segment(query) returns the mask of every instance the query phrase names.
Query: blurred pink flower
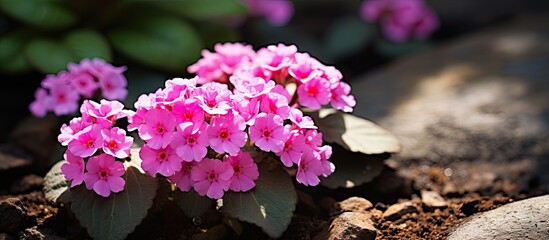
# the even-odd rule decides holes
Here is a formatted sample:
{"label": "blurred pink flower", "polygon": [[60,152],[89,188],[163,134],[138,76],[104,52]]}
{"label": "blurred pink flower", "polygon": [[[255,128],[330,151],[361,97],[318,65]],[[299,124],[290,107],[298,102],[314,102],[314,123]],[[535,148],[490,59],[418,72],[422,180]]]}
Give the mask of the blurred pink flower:
{"label": "blurred pink flower", "polygon": [[294,12],[293,5],[290,0],[242,0],[247,6],[250,12],[254,16],[264,16],[270,24],[277,26],[281,26],[285,25],[289,22],[292,17]]}
{"label": "blurred pink flower", "polygon": [[434,11],[425,4],[424,0],[366,0],[361,4],[360,14],[365,21],[372,22],[379,22],[383,32],[388,39],[395,42],[404,42],[412,39],[425,39],[434,31],[438,28],[439,24],[438,19]]}
{"label": "blurred pink flower", "polygon": [[46,114],[51,108],[51,98],[48,94],[46,90],[42,88],[38,88],[35,92],[34,96],[35,100],[30,104],[29,108],[31,112],[34,116],[40,117],[44,117]]}

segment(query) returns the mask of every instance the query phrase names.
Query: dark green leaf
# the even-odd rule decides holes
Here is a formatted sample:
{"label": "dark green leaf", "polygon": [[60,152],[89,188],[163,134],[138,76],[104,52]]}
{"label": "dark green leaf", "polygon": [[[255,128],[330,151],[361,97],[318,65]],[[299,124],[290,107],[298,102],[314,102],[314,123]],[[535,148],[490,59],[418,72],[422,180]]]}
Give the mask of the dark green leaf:
{"label": "dark green leaf", "polygon": [[276,238],[280,237],[286,229],[290,223],[297,203],[297,195],[290,177],[280,163],[263,160],[259,165],[260,176],[256,181],[256,185],[252,190],[243,193],[227,192],[223,199],[223,206],[220,210],[238,219],[260,226],[270,237]]}
{"label": "dark green leaf", "polygon": [[45,185],[43,189],[46,200],[52,203],[59,202],[63,203],[67,203],[71,199],[68,197],[69,193],[69,183],[64,176],[61,171],[61,167],[66,161],[60,161],[55,164],[45,176],[43,185]]}
{"label": "dark green leaf", "polygon": [[356,16],[349,16],[337,20],[329,27],[325,41],[325,46],[329,54],[336,59],[346,57],[356,53],[366,46],[370,41],[373,36],[373,27]]}
{"label": "dark green leaf", "polygon": [[52,1],[38,0],[0,0],[0,9],[11,16],[26,23],[45,28],[56,29],[64,28],[70,26],[76,22],[76,15],[60,5]]}
{"label": "dark green leaf", "polygon": [[237,29],[227,26],[219,24],[214,24],[210,22],[204,22],[206,21],[198,23],[199,24],[195,27],[204,40],[204,45],[211,48],[213,46],[217,43],[230,42],[235,42],[240,40],[241,38],[238,33]]}
{"label": "dark green leaf", "polygon": [[384,154],[368,155],[360,153],[350,152],[337,145],[334,145],[331,160],[336,167],[335,173],[326,178],[321,178],[321,185],[331,188],[351,188],[368,182],[380,174],[384,167],[383,161],[388,158],[391,154]]}
{"label": "dark green leaf", "polygon": [[26,46],[25,50],[25,54],[28,60],[33,66],[37,68],[44,73],[56,73],[62,70],[66,69],[68,63],[75,60],[67,48],[51,39],[46,39],[37,39],[32,41]]}
{"label": "dark green leaf", "polygon": [[174,12],[178,14],[199,20],[202,20],[216,18],[223,18],[239,16],[243,16],[247,13],[247,9],[243,4],[241,0],[177,0],[175,1],[163,2],[161,1],[157,3],[160,6],[166,9],[166,10]]}
{"label": "dark green leaf", "polygon": [[185,70],[187,65],[197,60],[203,47],[200,39],[194,29],[184,21],[179,19],[164,17],[157,17],[149,19],[144,19],[135,23],[136,29],[119,29],[113,31],[108,35],[115,48],[124,54],[144,64],[161,69],[180,72]]}
{"label": "dark green leaf", "polygon": [[366,154],[371,154],[394,153],[400,151],[400,144],[397,138],[389,132],[372,122],[354,115],[345,113],[332,109],[322,109],[317,112],[310,112],[309,114],[314,120],[319,129],[323,134],[324,142],[337,144],[352,152],[358,152]]}
{"label": "dark green leaf", "polygon": [[101,58],[107,61],[112,61],[111,50],[108,42],[105,37],[98,32],[91,30],[77,30],[69,33],[65,38],[63,42],[66,47],[76,59],[90,58],[97,57]]}
{"label": "dark green leaf", "polygon": [[192,190],[188,192],[182,192],[177,188],[174,196],[176,202],[183,212],[187,217],[192,218],[201,216],[209,210],[213,208],[215,201],[207,197],[198,195],[196,191]]}
{"label": "dark green leaf", "polygon": [[23,49],[28,37],[26,33],[20,32],[8,34],[0,37],[0,71],[10,73],[21,73],[31,69],[30,65],[24,56]]}
{"label": "dark green leaf", "polygon": [[153,203],[158,185],[156,180],[143,172],[138,166],[140,166],[140,160],[136,151],[132,151],[132,161],[125,163],[126,169],[126,173],[124,177],[126,181],[125,189],[121,192],[117,193],[113,193],[107,198],[98,195],[92,190],[88,190],[83,186],[81,186],[71,189],[71,208],[77,218],[83,226],[87,228],[89,235],[95,239],[125,239],[146,216]]}

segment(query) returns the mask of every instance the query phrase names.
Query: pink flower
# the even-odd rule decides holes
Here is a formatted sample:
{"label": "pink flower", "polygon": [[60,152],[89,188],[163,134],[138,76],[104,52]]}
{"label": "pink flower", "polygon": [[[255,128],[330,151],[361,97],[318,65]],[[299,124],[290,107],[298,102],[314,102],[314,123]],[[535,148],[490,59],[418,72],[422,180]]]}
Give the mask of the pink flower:
{"label": "pink flower", "polygon": [[70,83],[78,93],[82,95],[87,98],[91,98],[99,87],[97,83],[94,79],[93,76],[86,72],[79,73],[75,73],[71,72],[71,76]]}
{"label": "pink flower", "polygon": [[288,134],[283,126],[283,121],[281,117],[277,115],[272,114],[261,113],[257,115],[254,125],[249,127],[249,132],[250,138],[255,144],[258,147],[262,150],[268,152],[270,151],[275,152],[279,152],[283,150],[284,144],[288,138]]}
{"label": "pink flower", "polygon": [[203,122],[199,125],[195,125],[190,122],[184,122],[177,126],[177,131],[174,133],[172,142],[171,143],[171,147],[176,150],[177,155],[185,161],[190,162],[194,160],[198,162],[202,160],[206,156],[209,143],[207,132],[208,124]]}
{"label": "pink flower", "polygon": [[315,150],[322,145],[323,140],[322,136],[323,137],[322,133],[317,131],[318,130],[311,129],[313,130],[307,130],[305,134],[305,143],[310,149]]}
{"label": "pink flower", "polygon": [[67,180],[72,180],[70,187],[74,187],[81,184],[84,180],[84,176],[85,164],[83,158],[73,155],[70,151],[66,151],[64,155],[64,159],[67,161],[61,166],[61,171]]}
{"label": "pink flower", "polygon": [[246,126],[243,118],[238,115],[234,115],[230,111],[227,115],[219,116],[212,119],[209,127],[207,131],[211,148],[218,153],[228,153],[231,155],[237,155],[241,148],[246,144],[247,136],[244,130]]}
{"label": "pink flower", "polygon": [[350,92],[351,88],[347,83],[343,82],[339,82],[339,83],[336,88],[332,89],[331,90],[331,104],[333,108],[340,110],[344,112],[352,112],[353,108],[356,104],[356,102],[354,96],[350,95]]}
{"label": "pink flower", "polygon": [[126,136],[126,132],[124,130],[117,127],[115,127],[109,130],[104,128],[101,132],[104,140],[103,148],[102,148],[104,152],[117,158],[124,158],[128,157],[130,153],[130,149],[133,143],[133,137]]}
{"label": "pink flower", "polygon": [[379,21],[381,25],[384,35],[390,40],[396,42],[405,42],[411,38],[424,39],[428,37],[439,25],[437,17],[433,10],[428,7],[423,0],[369,0],[362,3],[361,10],[361,15],[363,19],[370,22]]}
{"label": "pink flower", "polygon": [[298,98],[300,105],[314,109],[320,109],[322,105],[328,104],[331,96],[329,86],[329,82],[323,78],[317,77],[301,85],[297,88]]}
{"label": "pink flower", "polygon": [[237,76],[231,76],[229,79],[235,88],[232,93],[238,94],[242,94],[248,98],[253,98],[269,93],[275,86],[275,82],[271,81],[265,82],[265,80],[259,77],[247,78],[241,78]]}
{"label": "pink flower", "polygon": [[250,154],[244,151],[240,151],[238,155],[234,156],[225,156],[224,162],[228,162],[233,169],[234,173],[230,181],[230,189],[236,192],[245,192],[251,190],[255,185],[255,180],[259,177],[259,173],[257,165],[253,160]]}
{"label": "pink flower", "polygon": [[305,151],[301,159],[298,164],[298,170],[296,176],[296,181],[306,186],[317,186],[320,182],[319,176],[323,174],[323,168],[321,162],[317,159],[312,156],[314,155]]}
{"label": "pink flower", "polygon": [[172,176],[175,172],[180,171],[182,166],[181,164],[182,160],[170,146],[166,147],[167,148],[155,149],[151,148],[146,145],[140,149],[139,155],[143,161],[142,162],[142,166],[143,170],[147,171],[151,176],[155,177],[157,172],[166,177]]}
{"label": "pink flower", "polygon": [[87,171],[84,175],[84,179],[87,189],[89,190],[93,189],[95,192],[101,196],[106,197],[110,196],[111,192],[117,193],[123,190],[125,185],[125,180],[121,177],[125,172],[124,166],[122,162],[115,161],[114,157],[107,154],[101,154],[101,155],[90,157],[87,163],[86,167]]}
{"label": "pink flower", "polygon": [[332,162],[328,161],[332,154],[332,147],[328,145],[324,145],[326,146],[319,147],[319,151],[318,151],[320,158],[321,163],[323,170],[322,176],[327,177],[332,174],[335,170],[335,166]]}
{"label": "pink flower", "polygon": [[181,191],[186,192],[190,191],[190,190],[193,186],[193,182],[191,178],[191,173],[192,169],[196,164],[196,162],[183,162],[182,165],[181,170],[174,173],[175,174],[169,177],[170,182],[171,182],[177,186]]}
{"label": "pink flower", "polygon": [[287,119],[289,114],[290,110],[289,104],[287,98],[280,94],[273,92],[266,94],[261,97],[260,110],[263,112],[267,113],[271,113],[279,115],[282,119]]}
{"label": "pink flower", "polygon": [[99,125],[92,125],[88,126],[79,132],[74,136],[75,138],[68,143],[68,149],[75,155],[81,157],[88,157],[94,154],[97,150],[103,146],[103,138],[101,134],[101,130],[104,129]]}
{"label": "pink flower", "polygon": [[302,154],[304,150],[308,150],[305,144],[305,139],[298,131],[294,131],[290,133],[289,137],[285,143],[283,149],[275,154],[280,157],[281,162],[287,167],[291,167],[294,163],[297,164],[301,158]]}
{"label": "pink flower", "polygon": [[101,98],[100,103],[95,102],[91,100],[84,100],[80,108],[80,112],[84,114],[88,114],[89,116],[93,117],[96,123],[106,128],[110,128],[114,124],[116,120],[124,116],[123,110],[124,106],[123,104],[117,101],[108,101]]}
{"label": "pink flower", "polygon": [[176,125],[176,121],[174,116],[167,110],[163,109],[151,109],[144,115],[144,119],[145,123],[139,127],[138,131],[140,136],[143,140],[147,141],[147,146],[155,149],[166,148],[170,144],[172,135],[174,131]]}
{"label": "pink flower", "polygon": [[[269,70],[273,72],[281,70],[290,66],[294,58],[294,56],[297,52],[297,48],[295,45],[291,45],[287,46],[281,43],[277,45],[270,45],[265,48],[260,49],[257,56],[256,61],[264,68]],[[274,75],[273,78],[277,78]]]}
{"label": "pink flower", "polygon": [[199,77],[198,82],[200,84],[216,81],[220,82],[224,82],[224,73],[220,67],[221,63],[221,58],[218,54],[212,53],[207,50],[203,50],[201,53],[203,57],[195,63],[189,66],[186,70],[190,73],[195,73]]}
{"label": "pink flower", "polygon": [[254,124],[256,115],[259,113],[259,108],[260,106],[258,98],[247,99],[242,95],[233,95],[234,109],[241,117],[243,117],[246,122],[247,125],[252,125]]}
{"label": "pink flower", "polygon": [[69,125],[65,124],[62,125],[60,134],[58,137],[58,142],[62,144],[60,145],[67,146],[70,141],[76,138],[75,135],[87,126],[92,125],[91,121],[86,121],[91,119],[88,117],[78,117],[70,120]]}
{"label": "pink flower", "polygon": [[289,74],[293,77],[300,83],[306,82],[311,78],[320,74],[319,70],[315,67],[321,64],[315,59],[306,53],[295,53],[295,62],[289,68]]}
{"label": "pink flower", "polygon": [[208,196],[209,198],[216,199],[223,197],[225,191],[229,189],[234,171],[230,164],[216,159],[205,158],[194,167],[192,169],[191,173],[191,177],[194,183],[193,184],[194,188],[200,196]]}
{"label": "pink flower", "polygon": [[317,129],[312,119],[308,116],[304,116],[302,111],[296,108],[292,108],[290,111],[289,118],[295,127],[294,129]]}
{"label": "pink flower", "polygon": [[198,105],[207,113],[212,115],[219,114],[227,114],[228,110],[232,109],[231,100],[231,93],[228,89],[227,85],[218,83],[212,83],[207,83],[202,86],[195,91],[195,97],[198,101]]}
{"label": "pink flower", "polygon": [[35,95],[35,100],[29,105],[29,109],[34,116],[39,117],[43,117],[46,115],[47,111],[51,109],[51,99],[46,90],[42,88],[38,88],[35,92],[34,97]]}
{"label": "pink flower", "polygon": [[217,43],[214,47],[215,52],[220,56],[221,60],[220,64],[220,68],[222,69],[225,74],[229,75],[233,74],[234,70],[242,64],[251,62],[252,58],[255,56],[255,52],[250,45],[246,45],[241,43]]}
{"label": "pink flower", "polygon": [[291,1],[285,0],[271,1],[273,0],[244,0],[250,11],[254,16],[265,16],[268,22],[276,26],[282,26],[287,24],[291,18],[294,10]]}
{"label": "pink flower", "polygon": [[142,125],[145,124],[145,120],[144,117],[148,110],[144,108],[137,108],[136,112],[132,112],[128,117],[128,123],[129,123],[127,127],[128,131],[133,131],[137,129]]}
{"label": "pink flower", "polygon": [[172,113],[175,117],[176,121],[179,123],[186,122],[190,122],[194,124],[199,125],[204,121],[204,110],[198,105],[198,101],[195,99],[188,99],[176,102],[173,106]]}
{"label": "pink flower", "polygon": [[102,91],[102,95],[107,99],[112,100],[117,99],[122,100],[127,96],[128,92],[126,88],[127,86],[127,82],[126,78],[122,74],[115,71],[104,71],[98,79],[100,87]]}
{"label": "pink flower", "polygon": [[78,101],[80,98],[77,91],[74,91],[70,85],[64,84],[56,84],[51,86],[50,90],[51,102],[54,112],[57,116],[66,115],[76,112],[78,108]]}

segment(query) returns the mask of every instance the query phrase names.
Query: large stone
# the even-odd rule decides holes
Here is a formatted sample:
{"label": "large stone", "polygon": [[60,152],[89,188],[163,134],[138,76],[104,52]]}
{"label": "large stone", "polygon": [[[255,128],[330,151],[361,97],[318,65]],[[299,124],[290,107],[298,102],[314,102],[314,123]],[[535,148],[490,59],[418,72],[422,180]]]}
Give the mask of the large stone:
{"label": "large stone", "polygon": [[511,203],[500,207],[471,217],[449,234],[448,240],[467,240],[472,239],[479,240],[490,239],[494,240],[515,239],[549,239],[549,195],[536,197]]}
{"label": "large stone", "polygon": [[[402,170],[413,165],[442,166],[451,170],[448,176],[459,186],[467,186],[469,192],[493,187],[495,179],[502,181],[501,185],[516,194],[527,189],[530,183],[537,183],[549,189],[549,134],[549,32],[548,17],[523,17],[512,23],[460,38],[414,55],[398,59],[387,67],[351,82],[352,88],[357,100],[355,114],[374,121],[400,138],[403,149],[394,159]],[[506,180],[510,180],[510,186],[503,186]],[[508,166],[515,164],[517,168]],[[477,174],[479,179],[473,180]]]}
{"label": "large stone", "polygon": [[334,203],[333,208],[330,212],[334,213],[339,212],[337,213],[346,212],[355,212],[366,213],[369,209],[373,208],[373,204],[369,201],[366,199],[359,197],[351,197],[349,198],[344,200],[340,202]]}
{"label": "large stone", "polygon": [[0,202],[0,232],[15,233],[26,225],[28,224],[28,220],[29,218],[23,206],[19,199],[15,198],[9,198]]}
{"label": "large stone", "polygon": [[375,240],[377,233],[377,231],[369,217],[369,216],[363,213],[353,212],[345,212],[335,218],[328,227],[322,230],[318,235],[314,237],[314,240]]}
{"label": "large stone", "polygon": [[418,212],[418,208],[411,202],[402,202],[390,206],[383,214],[382,216],[384,219],[391,220],[391,221],[399,219],[403,216],[410,213]]}

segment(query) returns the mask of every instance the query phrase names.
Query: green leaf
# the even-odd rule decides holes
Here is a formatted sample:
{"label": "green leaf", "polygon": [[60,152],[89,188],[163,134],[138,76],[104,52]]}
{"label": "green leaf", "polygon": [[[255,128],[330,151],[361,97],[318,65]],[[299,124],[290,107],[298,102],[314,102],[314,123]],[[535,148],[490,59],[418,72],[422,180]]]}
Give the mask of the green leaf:
{"label": "green leaf", "polygon": [[153,178],[143,172],[138,166],[140,166],[140,160],[136,151],[132,150],[132,160],[125,163],[126,173],[124,176],[126,182],[125,189],[121,192],[117,193],[113,193],[107,198],[98,195],[92,190],[88,190],[83,186],[79,186],[71,189],[71,208],[77,218],[84,227],[86,227],[90,236],[95,239],[104,239],[109,240],[120,239],[125,239],[146,216],[153,203],[154,198],[158,187],[157,181]]}
{"label": "green leaf", "polygon": [[11,33],[4,36],[0,37],[0,71],[8,73],[21,73],[27,71],[31,69],[30,65],[24,56],[23,50],[28,37],[26,33],[22,32],[14,32],[16,33]]}
{"label": "green leaf", "polygon": [[101,58],[107,61],[112,61],[111,50],[108,42],[104,36],[98,32],[91,30],[77,30],[71,32],[65,36],[63,43],[76,59],[90,58],[97,57]]}
{"label": "green leaf", "polygon": [[68,27],[76,22],[76,15],[60,5],[52,1],[38,0],[0,0],[0,9],[9,15],[23,22],[43,28],[60,29]]}
{"label": "green leaf", "polygon": [[115,48],[124,54],[144,64],[161,69],[180,72],[185,70],[187,65],[195,61],[199,58],[202,47],[202,42],[193,28],[183,20],[166,17],[156,17],[148,19],[144,19],[133,24],[139,28],[133,29],[119,29],[113,31],[108,35]]}
{"label": "green leaf", "polygon": [[273,238],[277,238],[281,236],[290,223],[297,203],[297,195],[290,177],[280,163],[265,160],[258,164],[260,175],[256,181],[256,185],[252,190],[243,193],[239,192],[227,192],[223,198],[223,205],[221,210],[231,216],[247,222],[253,223],[263,229],[263,231]]}
{"label": "green leaf", "polygon": [[61,166],[67,161],[60,161],[53,165],[49,172],[45,175],[44,180],[44,184],[43,182],[44,187],[43,189],[46,200],[52,203],[59,202],[64,203],[68,203],[70,199],[69,196],[69,187],[70,185],[68,180],[64,176],[61,171]]}
{"label": "green leaf", "polygon": [[352,152],[358,152],[366,154],[371,154],[394,153],[399,152],[401,147],[397,138],[389,132],[372,122],[354,115],[345,113],[332,109],[321,109],[317,111],[309,113],[320,130],[323,134],[323,140],[328,143],[334,143],[339,145]]}
{"label": "green leaf", "polygon": [[187,217],[192,218],[202,216],[208,210],[213,208],[215,201],[209,198],[204,196],[200,196],[194,189],[188,192],[182,192],[177,188],[174,196],[176,202],[183,212]]}
{"label": "green leaf", "polygon": [[337,188],[351,188],[368,182],[381,173],[384,167],[384,160],[388,158],[391,154],[384,154],[368,155],[360,153],[350,152],[337,145],[332,146],[333,151],[332,156],[330,159],[336,167],[335,173],[326,178],[321,178],[321,185],[334,189]]}
{"label": "green leaf", "polygon": [[325,42],[325,46],[329,54],[336,59],[343,58],[356,53],[367,45],[373,37],[373,29],[371,25],[365,22],[356,16],[349,16],[337,20],[328,28]]}
{"label": "green leaf", "polygon": [[203,21],[198,23],[196,27],[197,30],[204,40],[204,45],[209,47],[213,46],[217,43],[230,42],[235,42],[240,40],[241,38],[238,33],[238,30],[232,27],[226,26],[227,25],[218,24],[210,22]]}
{"label": "green leaf", "polygon": [[214,18],[223,18],[239,16],[243,16],[247,13],[247,9],[240,0],[178,0],[174,1],[164,2],[160,1],[158,2],[159,6],[169,11],[191,18],[198,20],[206,20]]}
{"label": "green leaf", "polygon": [[44,73],[56,73],[61,70],[66,69],[66,67],[69,62],[73,62],[74,58],[68,50],[67,48],[53,40],[49,39],[42,38],[31,41],[26,47],[25,50],[25,54],[30,63]]}

